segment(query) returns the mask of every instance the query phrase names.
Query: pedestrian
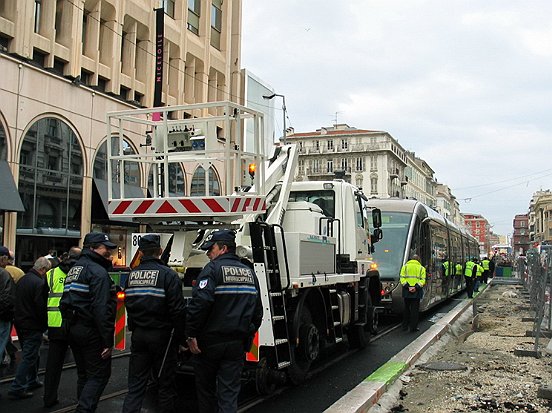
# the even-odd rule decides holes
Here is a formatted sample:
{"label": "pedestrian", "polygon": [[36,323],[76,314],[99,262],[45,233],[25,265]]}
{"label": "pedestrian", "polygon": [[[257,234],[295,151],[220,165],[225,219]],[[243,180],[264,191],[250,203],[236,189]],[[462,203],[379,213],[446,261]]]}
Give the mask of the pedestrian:
{"label": "pedestrian", "polygon": [[49,288],[48,299],[48,335],[49,343],[45,374],[44,379],[44,394],[43,399],[44,407],[48,408],[58,404],[58,389],[65,358],[69,345],[67,323],[63,321],[59,307],[61,298],[64,290],[64,282],[68,272],[74,265],[80,256],[81,249],[77,247],[72,247],[64,260],[56,267],[50,270],[46,275],[46,281]]}
{"label": "pedestrian", "polygon": [[22,351],[22,358],[17,368],[14,379],[8,392],[8,396],[13,399],[21,399],[28,398],[33,396],[32,390],[42,387],[43,383],[38,380],[39,354],[43,333],[47,328],[47,308],[48,288],[44,278],[51,265],[48,259],[40,256],[35,262],[31,270],[20,279],[16,286],[15,317],[14,321]]}
{"label": "pedestrian", "polygon": [[249,350],[254,336],[261,324],[263,312],[260,296],[258,280],[252,268],[242,263],[236,253],[235,233],[230,230],[219,230],[211,234],[200,248],[206,251],[210,261],[200,273],[192,290],[192,298],[187,309],[186,329],[187,343],[194,356],[194,367],[199,412],[236,412],[238,395],[240,390],[240,380],[244,362],[245,352]]}
{"label": "pedestrian", "polygon": [[468,298],[473,298],[474,284],[474,279],[476,275],[476,271],[475,267],[476,265],[472,259],[468,257],[468,261],[465,263],[464,270],[464,275],[465,277],[467,294]]}
{"label": "pedestrian", "polygon": [[128,379],[128,392],[123,405],[123,413],[140,412],[151,371],[158,380],[158,394],[157,413],[174,412],[177,395],[175,377],[179,344],[185,344],[184,326],[185,316],[185,305],[182,290],[182,284],[176,272],[170,269],[160,258],[163,251],[160,242],[160,235],[148,234],[141,237],[138,244],[140,259],[140,265],[129,273],[125,287],[125,303],[128,316],[128,327],[132,332]]}
{"label": "pedestrian", "polygon": [[10,274],[16,285],[20,278],[22,278],[25,274],[25,272],[20,268],[14,265],[14,259],[15,255],[13,251],[10,250],[9,252],[7,266],[6,264],[5,268]]}
{"label": "pedestrian", "polygon": [[402,295],[404,302],[404,310],[402,328],[405,332],[407,329],[411,332],[419,331],[418,326],[419,310],[420,302],[423,297],[424,292],[423,288],[426,282],[426,270],[421,264],[419,255],[414,254],[406,264],[402,266],[400,273],[400,282],[402,286]]}
{"label": "pedestrian", "polygon": [[490,263],[491,261],[485,256],[481,262],[481,264],[483,268],[482,282],[486,284],[488,283],[489,274],[490,270]]}
{"label": "pedestrian", "polygon": [[108,382],[111,374],[111,355],[114,342],[114,328],[116,308],[116,292],[115,285],[107,272],[112,269],[112,251],[118,246],[109,240],[108,235],[103,233],[90,233],[85,236],[81,256],[69,271],[65,279],[64,290],[60,305],[63,320],[68,323],[69,344],[72,350],[77,369],[77,390],[78,404],[75,412],[94,412],[104,389]]}
{"label": "pedestrian", "polygon": [[445,257],[444,256],[444,260],[442,264],[442,283],[443,297],[447,297],[449,292],[451,278],[454,273],[454,264]]}
{"label": "pedestrian", "polygon": [[494,273],[496,264],[495,261],[495,257],[493,256],[490,261],[489,266],[489,277],[492,278],[494,277]]}
{"label": "pedestrian", "polygon": [[0,355],[3,359],[6,346],[10,338],[11,327],[14,315],[15,291],[15,284],[9,272],[5,268],[8,263],[10,257],[9,250],[4,246],[0,246]]}

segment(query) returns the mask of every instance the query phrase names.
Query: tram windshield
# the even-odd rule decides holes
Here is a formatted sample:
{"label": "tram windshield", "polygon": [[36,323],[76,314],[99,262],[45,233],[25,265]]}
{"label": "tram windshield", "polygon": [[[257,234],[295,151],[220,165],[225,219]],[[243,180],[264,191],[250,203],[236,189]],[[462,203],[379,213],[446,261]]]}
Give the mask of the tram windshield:
{"label": "tram windshield", "polygon": [[384,236],[375,246],[375,252],[372,254],[378,266],[381,280],[397,280],[400,274],[400,270],[403,264],[404,250],[405,252],[408,231],[412,216],[410,213],[405,213],[382,211],[382,228]]}

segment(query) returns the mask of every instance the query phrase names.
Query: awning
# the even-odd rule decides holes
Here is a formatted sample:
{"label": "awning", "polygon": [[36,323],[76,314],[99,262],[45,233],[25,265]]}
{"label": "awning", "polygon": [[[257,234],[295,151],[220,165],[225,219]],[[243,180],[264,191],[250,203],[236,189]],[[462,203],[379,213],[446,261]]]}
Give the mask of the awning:
{"label": "awning", "polygon": [[21,200],[17,187],[16,187],[12,173],[7,161],[0,161],[0,211],[22,212],[26,211]]}
{"label": "awning", "polygon": [[[109,220],[108,213],[108,192],[107,181],[102,179],[95,178],[93,179],[95,190],[92,199],[92,215],[93,221],[96,220],[105,221]],[[141,188],[133,185],[125,184],[125,196],[129,198],[144,198],[144,190]],[[113,193],[114,197],[118,197],[120,192],[119,184],[113,186]],[[132,218],[119,218],[116,222],[134,223]],[[98,202],[95,202],[96,194],[100,199],[103,206],[100,213],[98,206]]]}

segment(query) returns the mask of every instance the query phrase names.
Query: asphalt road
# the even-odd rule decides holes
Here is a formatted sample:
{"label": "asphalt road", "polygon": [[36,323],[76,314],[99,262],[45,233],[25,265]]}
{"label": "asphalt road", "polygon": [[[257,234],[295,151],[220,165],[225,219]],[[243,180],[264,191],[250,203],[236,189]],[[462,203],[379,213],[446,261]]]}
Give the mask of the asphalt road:
{"label": "asphalt road", "polygon": [[[350,353],[336,362],[319,370],[302,385],[286,387],[278,396],[265,398],[246,410],[253,413],[308,412],[317,412],[325,410],[432,325],[435,318],[453,308],[459,299],[451,299],[424,315],[420,322],[420,333],[406,333],[396,329],[377,340],[370,343],[365,349]],[[0,372],[4,377],[0,376],[0,412],[52,412],[71,411],[70,406],[76,405],[76,368],[68,368],[63,371],[59,394],[60,403],[51,409],[44,409],[42,402],[42,389],[37,390],[32,399],[12,401],[7,398],[9,383],[5,378],[10,371],[5,369]],[[104,393],[105,400],[100,401],[97,412],[106,413],[121,411],[127,384],[128,356],[113,359],[112,377]],[[178,379],[179,405],[178,411],[184,413],[196,411],[195,388],[192,376],[180,376]],[[155,412],[154,390],[148,393],[143,408],[144,413]],[[250,402],[253,397],[252,385],[245,385],[240,399],[247,402],[247,406],[251,406]],[[344,347],[337,347],[335,356],[339,357],[345,352]]]}

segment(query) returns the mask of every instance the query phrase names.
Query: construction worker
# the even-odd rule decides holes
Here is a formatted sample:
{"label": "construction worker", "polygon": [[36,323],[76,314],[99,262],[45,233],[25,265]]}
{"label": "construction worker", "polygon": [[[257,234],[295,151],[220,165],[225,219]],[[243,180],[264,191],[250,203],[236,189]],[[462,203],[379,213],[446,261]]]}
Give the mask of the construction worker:
{"label": "construction worker", "polygon": [[483,281],[486,285],[488,283],[488,279],[490,271],[490,265],[491,261],[487,258],[489,257],[484,257],[482,261],[481,260],[481,264],[483,268],[482,283]]}
{"label": "construction worker", "polygon": [[245,352],[249,350],[255,333],[260,326],[263,313],[257,277],[251,268],[242,263],[235,253],[236,245],[234,232],[230,230],[220,230],[210,234],[209,238],[202,244],[201,249],[205,250],[211,262],[207,264],[199,275],[193,288],[191,301],[187,309],[186,331],[187,343],[196,360],[194,368],[199,412],[236,412],[238,395],[240,390],[240,380],[244,362]]}
{"label": "construction worker", "polygon": [[160,259],[163,250],[160,243],[160,235],[148,234],[141,237],[138,244],[141,265],[130,272],[125,287],[125,302],[132,339],[128,378],[128,393],[124,400],[123,413],[140,412],[151,371],[158,380],[158,412],[174,412],[177,395],[175,377],[179,344],[185,344],[184,326],[185,316],[185,307],[181,282],[176,272],[167,267]]}
{"label": "construction worker", "polygon": [[475,262],[476,267],[473,268],[476,272],[475,282],[474,287],[474,292],[479,292],[479,286],[481,285],[483,272],[483,267],[478,260],[473,261]]}
{"label": "construction worker", "polygon": [[401,269],[400,274],[400,282],[402,286],[402,296],[404,300],[404,310],[402,327],[405,332],[407,329],[411,332],[419,331],[418,326],[417,328],[420,302],[423,297],[423,288],[426,282],[426,269],[421,265],[419,256],[415,254],[411,258]]}
{"label": "construction worker", "polygon": [[474,261],[470,258],[468,258],[468,260],[465,265],[464,270],[464,274],[466,282],[466,286],[467,294],[468,298],[473,298],[474,283],[474,279],[476,275],[475,265]]}
{"label": "construction worker", "polygon": [[49,341],[48,354],[44,379],[44,392],[43,399],[44,407],[49,408],[59,403],[58,398],[58,389],[65,356],[69,345],[66,323],[63,322],[59,304],[63,294],[66,275],[80,257],[81,249],[77,247],[72,247],[67,256],[58,266],[50,270],[46,275],[46,281],[49,289],[47,309],[48,313],[48,337]]}
{"label": "construction worker", "polygon": [[94,412],[104,389],[108,382],[111,375],[111,357],[114,339],[116,308],[116,288],[108,272],[112,267],[112,251],[117,248],[116,244],[110,241],[108,235],[104,233],[90,233],[85,236],[81,256],[75,264],[69,271],[65,280],[64,292],[60,304],[60,308],[63,318],[68,324],[69,343],[72,349],[77,369],[77,390],[78,404],[75,412]]}

